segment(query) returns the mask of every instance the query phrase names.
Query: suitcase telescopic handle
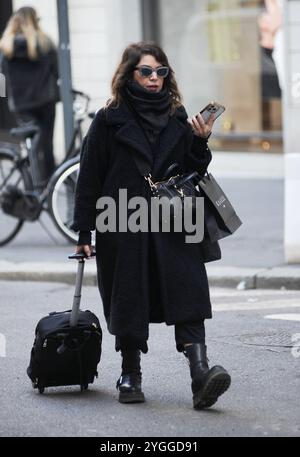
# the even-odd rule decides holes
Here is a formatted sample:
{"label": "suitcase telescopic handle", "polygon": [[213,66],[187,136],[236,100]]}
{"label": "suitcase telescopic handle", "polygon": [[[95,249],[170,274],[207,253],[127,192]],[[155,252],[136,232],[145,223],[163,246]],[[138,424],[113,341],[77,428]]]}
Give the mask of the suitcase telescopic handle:
{"label": "suitcase telescopic handle", "polygon": [[[74,327],[77,325],[79,313],[81,297],[81,292],[83,279],[84,267],[85,259],[88,258],[85,253],[75,253],[67,257],[70,259],[74,259],[78,260],[78,267],[76,276],[75,291],[70,319],[70,327]],[[93,257],[97,254],[94,250],[90,256]]]}

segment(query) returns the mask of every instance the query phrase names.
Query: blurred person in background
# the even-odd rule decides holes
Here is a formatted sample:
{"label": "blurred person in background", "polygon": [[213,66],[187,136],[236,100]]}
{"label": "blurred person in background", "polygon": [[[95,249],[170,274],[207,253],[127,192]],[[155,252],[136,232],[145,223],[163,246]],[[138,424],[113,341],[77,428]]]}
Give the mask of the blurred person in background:
{"label": "blurred person in background", "polygon": [[276,45],[276,35],[282,26],[283,18],[282,9],[278,0],[264,0],[263,5],[263,9],[258,18],[258,23],[260,36],[261,58],[261,88],[264,105],[264,110],[269,111],[275,106],[268,106],[267,101],[274,99],[281,99],[282,96],[279,77],[275,61],[273,56]]}
{"label": "blurred person in background", "polygon": [[47,181],[55,169],[55,163],[53,151],[53,136],[55,117],[55,105],[59,98],[57,51],[51,39],[44,33],[39,24],[39,19],[35,10],[31,7],[22,7],[11,16],[0,40],[0,61],[2,73],[6,76],[8,101],[9,109],[15,114],[17,121],[20,125],[31,121],[40,128],[40,136],[37,148],[38,159],[40,164],[41,178]]}

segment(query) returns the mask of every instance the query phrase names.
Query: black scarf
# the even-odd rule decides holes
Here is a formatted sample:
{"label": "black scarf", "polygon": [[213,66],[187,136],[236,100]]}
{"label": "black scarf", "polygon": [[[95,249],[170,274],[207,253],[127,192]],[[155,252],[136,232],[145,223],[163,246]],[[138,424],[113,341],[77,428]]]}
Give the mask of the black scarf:
{"label": "black scarf", "polygon": [[126,101],[137,117],[139,123],[145,132],[149,141],[152,145],[157,141],[159,134],[167,125],[170,117],[171,97],[168,89],[164,89],[157,93],[151,92],[144,88],[135,81],[128,81],[123,92],[123,95]]}

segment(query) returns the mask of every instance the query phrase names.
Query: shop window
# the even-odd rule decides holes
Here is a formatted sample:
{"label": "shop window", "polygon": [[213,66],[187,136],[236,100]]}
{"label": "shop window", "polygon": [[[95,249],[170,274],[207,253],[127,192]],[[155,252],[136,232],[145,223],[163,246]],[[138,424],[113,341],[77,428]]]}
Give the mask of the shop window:
{"label": "shop window", "polygon": [[263,1],[259,0],[210,0],[182,2],[181,0],[160,0],[161,43],[174,67],[180,87],[184,96],[184,101],[190,115],[197,112],[211,100],[215,100],[226,106],[226,111],[215,123],[214,148],[222,150],[244,150],[282,152],[282,133],[281,104],[283,57],[282,44],[282,13],[280,0]]}

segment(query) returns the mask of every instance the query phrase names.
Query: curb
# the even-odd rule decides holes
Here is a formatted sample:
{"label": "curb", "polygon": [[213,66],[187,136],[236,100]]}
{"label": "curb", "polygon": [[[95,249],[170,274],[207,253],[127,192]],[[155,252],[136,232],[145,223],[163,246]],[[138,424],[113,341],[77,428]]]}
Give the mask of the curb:
{"label": "curb", "polygon": [[[265,269],[261,268],[223,267],[206,264],[209,286],[214,287],[235,288],[239,290],[254,289],[277,289],[300,290],[300,265],[287,265]],[[46,263],[30,262],[14,263],[6,261],[0,261],[0,280],[17,281],[25,281],[58,282],[72,285],[75,283],[76,271],[74,264],[56,263]],[[96,266],[94,262],[87,261],[85,266],[84,285],[97,286],[97,281]]]}
{"label": "curb", "polygon": [[300,265],[286,265],[278,267],[263,269],[227,267],[217,267],[208,265],[207,268],[208,279],[211,286],[220,287],[227,287],[236,288],[240,290],[249,289],[259,289],[300,290]]}
{"label": "curb", "polygon": [[264,271],[250,268],[225,267],[214,266],[210,265],[206,265],[207,274],[210,287],[220,287],[237,288],[241,290],[246,289],[256,289],[256,276],[259,271]]}
{"label": "curb", "polygon": [[[277,289],[300,290],[300,265],[286,265],[278,267],[267,268],[223,267],[206,264],[207,275],[210,287],[227,287],[241,290],[248,289]],[[58,282],[68,284],[75,284],[76,269],[74,264],[59,263],[29,262],[16,263],[4,261],[0,261],[0,280],[11,281],[25,281]],[[85,266],[84,285],[93,286],[97,285],[96,263],[87,261]]]}
{"label": "curb", "polygon": [[[63,283],[73,285],[75,284],[76,274],[76,268],[75,264],[67,265],[64,263],[45,263],[31,262],[13,263],[5,261],[0,261],[0,280],[13,281],[22,281],[55,282]],[[96,265],[87,263],[90,261],[87,261],[85,265],[85,270],[83,284],[87,286],[96,286],[97,282]]]}
{"label": "curb", "polygon": [[276,267],[272,269],[265,270],[262,274],[257,274],[257,281],[256,288],[273,289],[284,288],[290,290],[300,290],[300,266],[294,265],[288,265],[281,267]]}

